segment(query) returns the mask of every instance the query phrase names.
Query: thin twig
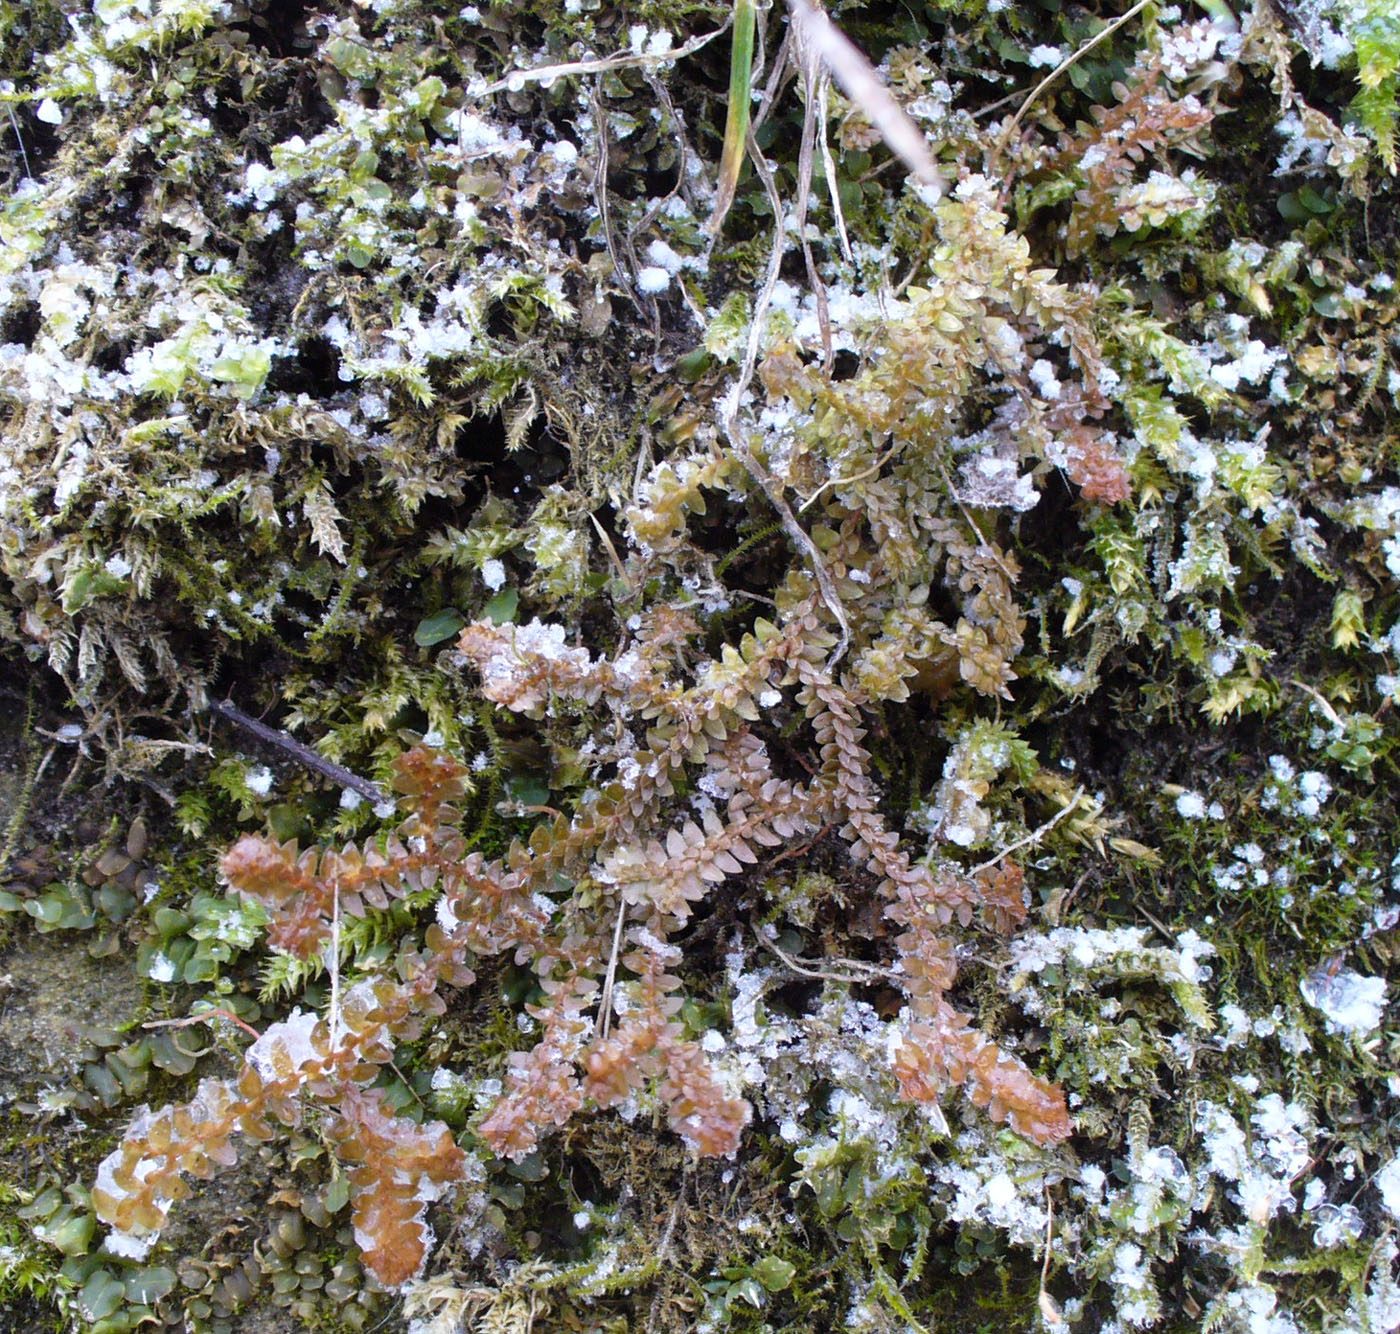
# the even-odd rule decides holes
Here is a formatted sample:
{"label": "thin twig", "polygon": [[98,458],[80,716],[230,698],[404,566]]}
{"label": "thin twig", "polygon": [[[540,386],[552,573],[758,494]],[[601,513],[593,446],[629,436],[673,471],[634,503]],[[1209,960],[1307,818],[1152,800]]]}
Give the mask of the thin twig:
{"label": "thin twig", "polygon": [[1178,937],[1171,930],[1139,902],[1134,906],[1167,941],[1174,943]]}
{"label": "thin twig", "polygon": [[871,465],[859,473],[843,477],[834,477],[821,484],[801,505],[798,512],[802,513],[814,503],[826,489],[833,486],[853,484],[879,472],[895,453],[896,446],[892,446]]}
{"label": "thin twig", "polygon": [[753,380],[769,307],[780,275],[785,246],[784,208],[771,172],[751,133],[749,137],[750,156],[767,193],[775,220],[774,239],[765,280],[755,304],[739,379],[721,399],[720,420],[731,447],[769,499],[792,542],[805,555],[822,597],[841,630],[838,644],[827,664],[830,671],[844,655],[850,643],[850,628],[841,600],[822,555],[810,535],[801,527],[782,492],[782,485],[757,458],[739,427],[738,416],[743,398]]}
{"label": "thin twig", "polygon": [[590,512],[589,517],[612,562],[618,577],[631,592],[633,588],[632,582],[620,557],[613,542],[595,514]]}
{"label": "thin twig", "polygon": [[800,44],[815,54],[831,73],[849,100],[862,110],[889,147],[934,198],[942,196],[945,186],[924,134],[883,83],[868,58],[809,0],[789,0],[789,6]]}
{"label": "thin twig", "polygon": [[520,91],[527,82],[553,82],[561,78],[610,72],[630,68],[642,68],[674,63],[700,50],[727,31],[730,25],[727,21],[723,26],[688,42],[679,47],[662,52],[648,53],[621,52],[611,56],[514,70],[495,82],[481,87],[468,87],[468,95],[474,99],[503,91]]}
{"label": "thin twig", "polygon": [[839,973],[811,967],[810,963],[789,954],[755,930],[755,936],[761,945],[777,956],[789,969],[805,977],[850,985],[866,985],[876,980],[891,980],[897,976],[893,969],[849,959],[841,959],[839,963],[858,971],[848,974]]}
{"label": "thin twig", "polygon": [[1331,704],[1313,687],[1297,679],[1290,679],[1291,684],[1312,697],[1333,727],[1343,729],[1345,725]]}
{"label": "thin twig", "polygon": [[807,216],[810,200],[819,120],[824,114],[824,107],[818,92],[824,70],[816,52],[800,48],[805,106],[799,151],[797,190],[794,201],[794,225],[803,255],[809,284],[815,297],[817,318],[822,343],[824,369],[829,373],[834,356],[826,286],[821,277],[807,234]]}
{"label": "thin twig", "polygon": [[619,894],[618,908],[614,929],[610,954],[599,1004],[599,1014],[598,1025],[600,1041],[607,1038],[611,1024],[613,995],[620,952],[622,934],[626,911],[626,900]]}
{"label": "thin twig", "polygon": [[182,1028],[209,1021],[214,1018],[219,1017],[226,1019],[245,1031],[257,1040],[263,1036],[257,1030],[229,1009],[222,1007],[214,1007],[180,1019],[149,1021],[142,1024],[143,1029],[170,1028]]}
{"label": "thin twig", "polygon": [[975,875],[994,867],[1007,857],[1019,849],[1039,842],[1055,827],[1077,809],[1085,791],[1080,786],[1075,792],[1068,804],[1042,825],[1000,851],[994,857],[972,869],[971,874]]}
{"label": "thin twig", "polygon": [[27,154],[19,124],[12,105],[7,105],[8,115],[15,134],[24,168],[26,179],[33,179],[33,174]]}
{"label": "thin twig", "polygon": [[792,34],[790,29],[785,28],[783,38],[778,47],[771,68],[765,64],[763,29],[761,25],[758,30],[756,47],[757,51],[754,76],[755,82],[764,69],[768,69],[768,78],[751,119],[750,133],[755,136],[771,115],[786,87],[794,76],[793,62],[790,57],[792,45]]}
{"label": "thin twig", "polygon": [[333,878],[333,907],[331,935],[327,947],[329,953],[330,991],[329,1008],[330,1048],[332,1055],[339,1050],[342,1025],[340,986],[341,907],[338,875]]}
{"label": "thin twig", "polygon": [[1002,156],[1011,137],[1030,108],[1045,90],[1067,70],[1103,41],[1147,7],[1151,0],[1139,0],[1129,10],[1108,25],[1082,45],[1047,75],[1030,93],[999,136],[994,155],[998,159]]}
{"label": "thin twig", "polygon": [[1040,1280],[1038,1302],[1043,1321],[1052,1326],[1058,1326],[1065,1323],[1058,1306],[1049,1292],[1047,1286],[1052,1250],[1054,1221],[1053,1210],[1053,1199],[1047,1185],[1045,1191],[1047,1222],[1044,1254]]}
{"label": "thin twig", "polygon": [[657,327],[656,307],[654,300],[644,299],[635,282],[636,263],[625,264],[612,221],[608,183],[609,160],[610,156],[607,113],[603,103],[601,89],[596,83],[593,89],[591,103],[598,134],[598,152],[593,181],[594,202],[598,212],[603,238],[617,281],[635,304],[650,308],[654,332]]}
{"label": "thin twig", "polygon": [[824,71],[820,81],[818,97],[819,101],[818,131],[820,147],[833,216],[843,255],[848,264],[854,264],[854,257],[848,234],[837,181],[837,173],[827,131],[827,101],[831,77]]}
{"label": "thin twig", "polygon": [[227,699],[222,701],[210,699],[208,707],[215,714],[255,736],[264,742],[279,749],[298,762],[377,805],[384,803],[388,799],[386,793],[376,784],[325,758],[284,731],[273,728],[253,718]]}

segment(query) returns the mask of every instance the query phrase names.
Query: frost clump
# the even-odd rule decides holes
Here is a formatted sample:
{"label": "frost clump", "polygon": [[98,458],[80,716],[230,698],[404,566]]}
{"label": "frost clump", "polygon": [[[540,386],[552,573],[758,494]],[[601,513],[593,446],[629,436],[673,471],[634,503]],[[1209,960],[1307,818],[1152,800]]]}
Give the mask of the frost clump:
{"label": "frost clump", "polygon": [[1400,1221],[1400,1155],[1397,1155],[1378,1172],[1374,1180],[1376,1188],[1380,1195],[1382,1206],[1395,1218]]}
{"label": "frost clump", "polygon": [[1178,937],[1179,951],[1147,946],[1147,928],[1090,929],[1092,928],[1055,928],[1042,936],[1025,935],[1011,944],[1012,959],[1018,971],[1036,973],[1052,967],[1068,964],[1084,970],[1126,962],[1133,970],[1160,971],[1166,976],[1194,983],[1209,976],[1209,969],[1202,966],[1200,959],[1215,953],[1215,947],[1188,929]]}
{"label": "frost clump", "polygon": [[151,959],[146,975],[153,981],[161,983],[168,983],[174,980],[176,971],[174,962],[162,952],[157,952]]}
{"label": "frost clump", "polygon": [[246,1051],[246,1059],[266,1083],[275,1083],[301,1068],[324,1060],[324,1056],[313,1043],[313,1036],[320,1021],[316,1013],[296,1007],[286,1019],[268,1028]]}
{"label": "frost clump", "polygon": [[1241,382],[1258,383],[1284,355],[1281,351],[1270,351],[1261,340],[1250,340],[1240,355],[1233,361],[1213,366],[1210,372],[1212,378],[1225,389],[1235,391]]}
{"label": "frost clump", "polygon": [[1183,819],[1196,820],[1204,818],[1207,812],[1206,803],[1199,793],[1192,791],[1184,791],[1176,798],[1176,810]]}
{"label": "frost clump", "polygon": [[1028,374],[1040,397],[1048,401],[1056,400],[1061,396],[1062,386],[1051,363],[1043,359],[1037,359],[1030,368]]}
{"label": "frost clump", "polygon": [[1040,500],[1031,474],[1020,474],[1015,460],[991,455],[983,455],[964,464],[962,472],[962,496],[967,504],[980,508],[1005,507],[1022,514],[1035,507]]}
{"label": "frost clump", "polygon": [[1382,978],[1363,976],[1351,970],[1332,972],[1325,966],[1314,971],[1300,985],[1300,991],[1305,1001],[1323,1014],[1329,1032],[1362,1035],[1374,1031],[1380,1024],[1386,1004],[1386,984]]}
{"label": "frost clump", "polygon": [[948,1208],[949,1221],[979,1223],[1005,1229],[1014,1243],[1029,1245],[1043,1237],[1046,1221],[1045,1211],[1039,1202],[1043,1185],[1038,1176],[1021,1188],[1007,1169],[1008,1163],[999,1155],[982,1155],[969,1166],[950,1165],[937,1171],[936,1177],[952,1186],[956,1192]]}

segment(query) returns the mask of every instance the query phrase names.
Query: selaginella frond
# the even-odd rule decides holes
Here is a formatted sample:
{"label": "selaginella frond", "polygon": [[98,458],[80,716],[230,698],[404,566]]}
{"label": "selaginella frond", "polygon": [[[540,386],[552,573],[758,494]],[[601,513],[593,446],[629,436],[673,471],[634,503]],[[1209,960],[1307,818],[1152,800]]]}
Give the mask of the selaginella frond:
{"label": "selaginella frond", "polygon": [[[922,851],[892,825],[867,732],[880,711],[1007,697],[1026,624],[1016,601],[1017,563],[995,540],[999,515],[1034,503],[1033,468],[1062,467],[1093,502],[1126,496],[1127,471],[1095,420],[1110,399],[1086,298],[1033,266],[983,181],[941,204],[922,283],[847,326],[858,369],[840,381],[825,373],[797,307],[771,325],[757,391],[742,405],[741,428],[783,499],[796,497],[814,549],[766,566],[767,593],[744,593],[689,533],[709,499],[758,508],[774,499],[712,431],[641,476],[621,521],[626,553],[613,629],[584,631],[563,617],[468,624],[457,647],[486,704],[554,745],[562,731],[574,736],[572,798],[495,858],[468,849],[460,808],[470,771],[447,755],[416,746],[397,762],[402,821],[394,833],[360,847],[312,848],[246,835],[223,858],[228,885],[269,912],[271,944],[306,959],[328,950],[336,923],[433,890],[436,917],[399,951],[394,974],[359,978],[325,1019],[298,1012],[266,1029],[235,1079],[206,1081],[188,1105],[140,1115],[102,1169],[94,1198],[101,1216],[135,1244],[158,1230],[172,1201],[233,1156],[238,1136],[262,1137],[320,1107],[347,1172],[365,1263],[382,1283],[398,1284],[419,1270],[428,1246],[425,1206],[467,1169],[446,1127],[393,1115],[373,1083],[395,1048],[444,1010],[443,987],[471,985],[473,961],[499,955],[533,969],[535,1045],[511,1055],[500,1094],[474,1128],[488,1150],[517,1161],[578,1114],[648,1097],[696,1155],[734,1154],[753,1112],[735,1075],[718,1068],[682,1018],[693,917],[717,912],[725,895],[760,892],[756,870],[841,838],[853,863],[847,897],[874,903],[898,1016],[889,1022],[889,1090],[915,1103],[936,1104],[959,1085],[989,1117],[1044,1145],[1072,1131],[1063,1094],[1002,1048],[953,1003],[957,935],[977,917],[1005,931],[1026,915],[1021,871],[1008,860],[970,871],[959,857],[986,832],[976,780],[947,779],[955,798]],[[991,372],[1009,389],[996,412],[979,412],[972,401]],[[738,604],[744,628],[720,635],[718,616]],[[1034,353],[1050,344],[1066,349],[1057,367]]]}

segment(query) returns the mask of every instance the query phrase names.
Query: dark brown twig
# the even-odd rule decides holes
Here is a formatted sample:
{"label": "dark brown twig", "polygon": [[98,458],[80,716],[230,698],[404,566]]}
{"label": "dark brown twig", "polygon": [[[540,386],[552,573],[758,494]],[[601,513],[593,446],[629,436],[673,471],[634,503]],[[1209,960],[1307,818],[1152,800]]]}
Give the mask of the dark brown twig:
{"label": "dark brown twig", "polygon": [[262,741],[280,750],[302,764],[377,805],[387,801],[387,794],[374,783],[325,758],[284,731],[273,728],[250,716],[229,700],[212,700],[208,703],[210,710],[225,720],[250,733]]}

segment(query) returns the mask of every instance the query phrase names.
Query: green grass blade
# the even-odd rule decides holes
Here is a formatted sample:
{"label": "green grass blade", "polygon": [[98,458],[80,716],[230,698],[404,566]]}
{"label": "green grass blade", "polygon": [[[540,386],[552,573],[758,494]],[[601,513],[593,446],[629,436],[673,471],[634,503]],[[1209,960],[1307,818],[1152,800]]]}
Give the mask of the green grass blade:
{"label": "green grass blade", "polygon": [[717,234],[733,202],[744,158],[745,145],[750,121],[751,89],[755,24],[755,0],[735,0],[727,119],[714,207],[706,229],[712,234]]}

